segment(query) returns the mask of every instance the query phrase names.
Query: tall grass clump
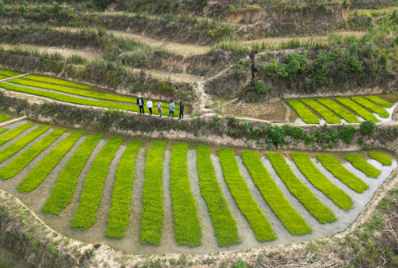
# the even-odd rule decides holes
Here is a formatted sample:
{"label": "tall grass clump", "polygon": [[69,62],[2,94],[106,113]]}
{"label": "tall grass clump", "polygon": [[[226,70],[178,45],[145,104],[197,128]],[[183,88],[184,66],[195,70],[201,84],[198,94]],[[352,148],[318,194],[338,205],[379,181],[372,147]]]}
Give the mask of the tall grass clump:
{"label": "tall grass clump", "polygon": [[163,227],[164,214],[163,207],[163,191],[162,187],[163,169],[163,160],[166,144],[166,142],[155,141],[148,151],[146,157],[145,180],[143,190],[143,208],[141,222],[141,228],[140,232],[141,242],[143,244],[160,245]]}
{"label": "tall grass clump", "polygon": [[188,172],[187,160],[188,144],[184,143],[175,143],[172,148],[170,162],[170,187],[173,206],[175,236],[178,245],[187,245],[192,247],[201,245],[201,228],[197,211],[197,206],[191,190]]}
{"label": "tall grass clump", "polygon": [[393,105],[393,103],[391,103],[380,98],[376,96],[365,96],[366,99],[368,99],[373,102],[377,104],[382,106],[383,107],[391,108]]}
{"label": "tall grass clump", "polygon": [[302,103],[297,100],[288,100],[287,103],[293,107],[293,108],[303,120],[305,123],[312,124],[319,124],[320,122],[320,120],[305,107]]}
{"label": "tall grass clump", "polygon": [[333,212],[326,206],[310,191],[308,187],[303,184],[295,175],[283,157],[280,153],[267,153],[267,156],[271,163],[274,168],[281,179],[285,184],[289,190],[306,208],[320,223],[328,223],[333,222],[337,220],[337,218]]}
{"label": "tall grass clump", "polygon": [[349,171],[339,162],[337,158],[331,155],[325,154],[317,154],[317,157],[323,166],[337,178],[345,184],[351,189],[359,193],[362,193],[370,187],[356,176]]}
{"label": "tall grass clump", "polygon": [[78,55],[73,55],[69,57],[66,60],[68,64],[83,65],[84,65],[88,64],[88,60],[87,59],[82,57]]}
{"label": "tall grass clump", "polygon": [[381,107],[373,103],[362,97],[351,97],[352,100],[363,106],[376,113],[381,117],[383,118],[387,118],[389,117],[389,113]]}
{"label": "tall grass clump", "polygon": [[113,187],[112,200],[112,205],[108,217],[108,226],[106,232],[106,236],[113,238],[123,238],[129,220],[131,200],[132,199],[131,194],[133,187],[134,174],[137,155],[143,142],[139,140],[134,140],[129,143],[120,160],[116,174],[116,179]]}
{"label": "tall grass clump", "polygon": [[304,235],[312,232],[311,227],[307,225],[305,220],[291,205],[263,165],[259,156],[256,152],[250,151],[244,151],[242,156],[245,166],[246,166],[253,181],[261,193],[264,199],[289,232],[295,235]]}
{"label": "tall grass clump", "polygon": [[200,145],[197,149],[197,165],[201,194],[205,201],[210,215],[219,247],[223,247],[241,243],[237,228],[236,221],[231,213],[226,200],[223,195],[221,188],[218,182],[213,164],[211,158],[211,150],[208,146]]}
{"label": "tall grass clump", "polygon": [[360,155],[344,155],[345,159],[349,161],[353,166],[361,171],[367,176],[371,178],[377,178],[381,173],[381,171],[375,168],[371,165]]}
{"label": "tall grass clump", "polygon": [[0,113],[0,123],[3,122],[10,120],[12,117],[5,115]]}
{"label": "tall grass clump", "polygon": [[0,178],[7,180],[13,177],[17,174],[31,162],[35,158],[43,151],[47,148],[54,142],[64,133],[68,130],[64,128],[57,128],[52,132],[36,143],[31,147],[13,160],[3,168],[0,172]]}
{"label": "tall grass clump", "polygon": [[41,125],[30,133],[22,137],[16,141],[0,152],[0,163],[4,162],[6,160],[18,152],[42,134],[49,130],[51,127],[49,126]]}
{"label": "tall grass clump", "polygon": [[335,115],[335,114],[312,99],[301,99],[299,100],[313,109],[321,115],[326,121],[327,122],[333,124],[337,124],[340,122],[340,118]]}
{"label": "tall grass clump", "polygon": [[80,131],[75,131],[66,138],[58,145],[29,172],[29,173],[21,182],[17,187],[18,191],[27,193],[37,188],[44,180],[47,176],[56,166],[61,160],[65,155],[86,132]]}
{"label": "tall grass clump", "polygon": [[33,123],[26,123],[22,125],[17,127],[9,132],[1,136],[0,137],[0,146],[4,145],[4,144],[13,139],[19,135],[23,132],[32,127],[36,125]]}
{"label": "tall grass clump", "polygon": [[324,105],[347,121],[349,123],[360,123],[360,120],[353,114],[339,105],[335,102],[331,100],[327,99],[318,99],[320,98],[316,99],[316,100]]}
{"label": "tall grass clump", "polygon": [[[89,90],[93,89],[93,87],[77,83],[72,82],[50,77],[37,76],[33,75],[27,75],[29,76],[24,76],[23,79],[33,80],[36,81],[41,82],[67,86],[82,89]],[[20,81],[22,80],[20,79],[14,79]]]}
{"label": "tall grass clump", "polygon": [[292,153],[291,155],[293,160],[297,166],[300,170],[305,176],[315,187],[321,191],[329,198],[338,206],[346,211],[350,210],[353,205],[353,201],[351,197],[338,187],[327,179],[327,177],[320,172],[313,163],[310,159],[307,154],[303,153]]}
{"label": "tall grass clump", "polygon": [[269,222],[260,208],[253,198],[247,185],[239,170],[233,150],[229,149],[218,149],[219,158],[222,168],[225,180],[231,193],[235,200],[239,208],[248,221],[255,234],[257,240],[261,242],[275,240],[276,236]]}
{"label": "tall grass clump", "polygon": [[370,151],[369,156],[376,160],[382,164],[387,166],[391,166],[392,164],[392,158],[389,157],[382,153],[378,152],[371,152]]}
{"label": "tall grass clump", "polygon": [[90,170],[85,179],[82,193],[78,209],[72,221],[72,228],[79,228],[86,229],[90,227],[95,223],[96,217],[96,213],[102,198],[102,194],[105,180],[108,174],[109,166],[114,158],[117,151],[124,140],[124,138],[116,137],[111,137],[104,146],[96,157],[91,166]]}
{"label": "tall grass clump", "polygon": [[376,117],[361,106],[359,105],[347,98],[336,98],[336,100],[340,102],[342,104],[348,107],[354,111],[360,116],[366,120],[370,120],[374,122],[378,122],[379,121]]}
{"label": "tall grass clump", "polygon": [[86,164],[87,161],[103,135],[101,134],[93,134],[88,136],[85,140],[73,154],[65,167],[62,171],[58,178],[56,183],[53,189],[50,198],[46,202],[42,208],[43,212],[57,215],[71,202],[74,191],[80,174]]}

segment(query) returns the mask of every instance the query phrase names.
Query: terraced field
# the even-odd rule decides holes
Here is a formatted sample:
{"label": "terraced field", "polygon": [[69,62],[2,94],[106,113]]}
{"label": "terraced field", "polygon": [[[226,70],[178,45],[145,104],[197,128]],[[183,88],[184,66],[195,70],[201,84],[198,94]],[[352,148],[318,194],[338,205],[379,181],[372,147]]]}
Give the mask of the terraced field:
{"label": "terraced field", "polygon": [[[303,241],[332,234],[347,227],[356,217],[398,163],[390,157],[380,152],[363,153],[358,152],[341,155],[306,153],[287,154],[246,151],[241,155],[230,149],[213,150],[205,145],[191,147],[187,144],[148,140],[130,140],[120,137],[105,137],[100,134],[88,135],[84,132],[51,127],[22,121],[7,126],[7,130],[0,131],[0,153],[2,160],[0,167],[0,186],[22,200],[55,229],[70,236],[87,241],[104,240],[117,248],[130,252],[213,252],[222,247],[241,248]],[[149,245],[159,245],[155,249]]]}
{"label": "terraced field", "polygon": [[382,122],[391,121],[392,113],[397,104],[391,103],[382,99],[382,98],[375,96],[366,96],[362,97],[339,98],[331,99],[323,98],[311,99],[289,100],[285,101],[293,108],[304,123],[313,124],[317,124],[326,122],[331,124],[346,123],[358,123],[365,120],[370,120],[374,122]]}

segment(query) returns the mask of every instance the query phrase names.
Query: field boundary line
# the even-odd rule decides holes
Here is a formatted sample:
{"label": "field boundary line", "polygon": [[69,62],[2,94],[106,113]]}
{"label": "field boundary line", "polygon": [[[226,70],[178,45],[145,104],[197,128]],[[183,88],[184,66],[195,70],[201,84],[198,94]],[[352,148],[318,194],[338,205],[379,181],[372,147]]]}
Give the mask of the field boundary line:
{"label": "field boundary line", "polygon": [[11,77],[4,79],[0,80],[0,82],[6,82],[6,81],[19,78],[29,75],[29,73],[25,74],[23,74],[15,77]]}
{"label": "field boundary line", "polygon": [[14,119],[6,121],[0,124],[0,128],[16,123],[23,120],[27,119],[27,116],[24,116]]}

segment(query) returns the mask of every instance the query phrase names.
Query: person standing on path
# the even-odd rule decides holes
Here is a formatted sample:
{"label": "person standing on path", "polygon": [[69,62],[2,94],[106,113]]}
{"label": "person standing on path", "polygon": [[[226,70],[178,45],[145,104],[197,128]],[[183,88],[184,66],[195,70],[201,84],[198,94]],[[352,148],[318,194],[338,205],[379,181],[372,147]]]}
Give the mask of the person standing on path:
{"label": "person standing on path", "polygon": [[173,102],[173,100],[170,101],[169,112],[169,116],[172,114],[174,118],[174,110],[175,106]]}
{"label": "person standing on path", "polygon": [[159,100],[158,99],[157,106],[157,107],[160,117],[162,117],[162,102]]}
{"label": "person standing on path", "polygon": [[183,119],[184,107],[183,103],[182,102],[181,100],[180,102],[180,111],[179,120]]}
{"label": "person standing on path", "polygon": [[151,116],[152,114],[152,106],[153,108],[152,102],[149,98],[146,105],[149,110],[150,114]]}
{"label": "person standing on path", "polygon": [[141,95],[139,95],[137,99],[137,104],[139,107],[140,115],[141,113],[142,110],[142,114],[145,114],[144,109],[144,101]]}

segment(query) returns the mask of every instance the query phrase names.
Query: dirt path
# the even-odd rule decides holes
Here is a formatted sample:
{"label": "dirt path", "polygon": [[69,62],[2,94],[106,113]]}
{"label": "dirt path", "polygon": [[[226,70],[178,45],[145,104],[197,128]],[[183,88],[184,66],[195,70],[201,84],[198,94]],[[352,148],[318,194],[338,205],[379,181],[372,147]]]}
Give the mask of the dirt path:
{"label": "dirt path", "polygon": [[[144,69],[146,74],[158,79],[163,80],[169,80],[179,82],[188,83],[192,83],[204,80],[199,76],[187,74],[179,73],[173,73],[165,71],[150,69]],[[127,68],[132,71],[134,73],[140,73],[142,69],[131,68]]]}

